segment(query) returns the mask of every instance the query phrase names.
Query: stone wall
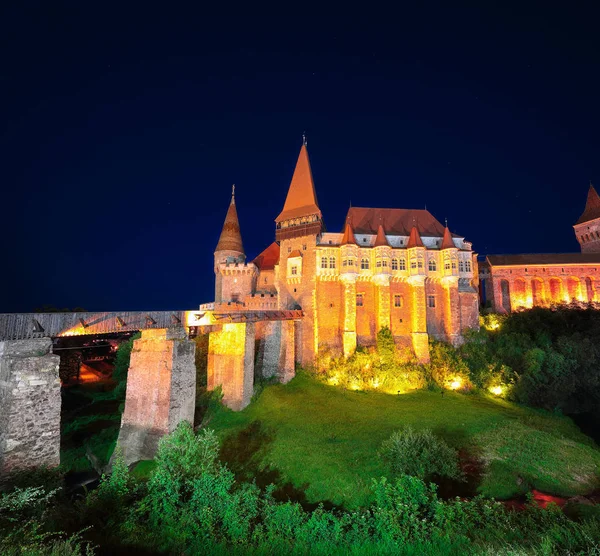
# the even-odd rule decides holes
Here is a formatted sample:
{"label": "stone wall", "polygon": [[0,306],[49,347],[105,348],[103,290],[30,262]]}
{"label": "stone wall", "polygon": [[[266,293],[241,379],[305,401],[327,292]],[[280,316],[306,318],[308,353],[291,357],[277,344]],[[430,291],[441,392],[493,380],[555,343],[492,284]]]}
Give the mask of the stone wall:
{"label": "stone wall", "polygon": [[60,425],[61,397],[59,375],[59,356],[51,354],[52,342],[49,338],[18,340],[0,342],[0,476],[16,471],[43,466],[55,467],[60,464]]}
{"label": "stone wall", "polygon": [[154,457],[159,439],[164,435],[173,431],[182,420],[193,423],[195,408],[196,380],[195,355],[195,343],[188,339],[182,327],[163,329],[151,329],[142,331],[142,337],[134,342],[128,375],[125,407],[118,440],[118,445],[121,449],[127,464]]}

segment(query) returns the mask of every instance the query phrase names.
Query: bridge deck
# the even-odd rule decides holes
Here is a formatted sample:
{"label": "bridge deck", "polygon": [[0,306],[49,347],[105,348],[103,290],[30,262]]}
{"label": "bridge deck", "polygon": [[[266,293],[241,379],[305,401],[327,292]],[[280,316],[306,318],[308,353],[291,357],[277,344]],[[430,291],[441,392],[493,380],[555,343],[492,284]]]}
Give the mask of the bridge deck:
{"label": "bridge deck", "polygon": [[297,320],[303,317],[302,311],[257,310],[222,312],[196,310],[192,311],[154,311],[55,313],[8,313],[0,314],[0,341],[49,337],[77,336],[139,331],[145,329],[181,326],[191,327],[198,326],[208,326],[234,322],[254,322],[274,320]]}

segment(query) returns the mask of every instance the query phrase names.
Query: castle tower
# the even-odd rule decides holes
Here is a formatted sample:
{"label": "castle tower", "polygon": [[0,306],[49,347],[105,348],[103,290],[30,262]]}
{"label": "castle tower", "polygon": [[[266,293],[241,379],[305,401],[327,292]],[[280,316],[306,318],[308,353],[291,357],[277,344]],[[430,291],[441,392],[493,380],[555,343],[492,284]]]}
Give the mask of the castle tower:
{"label": "castle tower", "polygon": [[459,281],[458,258],[458,250],[455,245],[448,227],[446,224],[440,248],[443,254],[443,273],[441,281],[444,290],[443,311],[443,315],[446,335],[447,339],[450,343],[455,344],[460,336],[460,303],[458,287]]}
{"label": "castle tower", "polygon": [[315,321],[316,302],[315,298],[316,284],[316,249],[317,239],[323,230],[322,216],[318,204],[305,140],[303,142],[282,212],[276,217],[276,240],[280,246],[280,255],[278,269],[276,273],[275,285],[278,293],[279,309],[292,309],[301,308],[305,315],[296,329],[296,360],[301,364],[308,365],[313,363],[318,344]]}
{"label": "castle tower", "polygon": [[247,294],[251,293],[253,285],[253,280],[256,268],[254,265],[244,265],[246,257],[243,247],[239,223],[235,202],[235,186],[233,186],[231,199],[217,246],[214,253],[215,289],[215,302],[241,302]]}
{"label": "castle tower", "polygon": [[583,213],[574,225],[574,230],[582,252],[588,252],[593,253],[600,252],[600,197],[591,183],[590,184],[585,209]]}
{"label": "castle tower", "polygon": [[385,327],[391,327],[390,316],[390,290],[391,268],[391,247],[388,241],[380,217],[380,220],[374,245],[375,257],[375,269],[373,277],[373,282],[375,285],[375,305],[377,328],[378,331]]}

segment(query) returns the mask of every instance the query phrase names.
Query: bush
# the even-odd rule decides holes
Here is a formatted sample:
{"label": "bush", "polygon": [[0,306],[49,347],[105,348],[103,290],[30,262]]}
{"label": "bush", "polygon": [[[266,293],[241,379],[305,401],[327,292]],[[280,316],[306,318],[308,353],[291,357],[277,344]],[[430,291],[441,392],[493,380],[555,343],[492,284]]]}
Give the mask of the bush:
{"label": "bush", "polygon": [[434,475],[456,478],[460,477],[457,452],[441,439],[437,437],[428,428],[417,432],[412,427],[408,426],[398,431],[394,432],[390,438],[383,442],[380,452],[380,456],[387,464],[395,476],[408,475],[422,479],[429,478]]}
{"label": "bush", "polygon": [[434,341],[430,343],[430,363],[425,366],[428,376],[428,381],[430,386],[434,385],[441,388],[454,389],[466,389],[471,386],[469,368],[458,351],[451,345],[441,342]]}

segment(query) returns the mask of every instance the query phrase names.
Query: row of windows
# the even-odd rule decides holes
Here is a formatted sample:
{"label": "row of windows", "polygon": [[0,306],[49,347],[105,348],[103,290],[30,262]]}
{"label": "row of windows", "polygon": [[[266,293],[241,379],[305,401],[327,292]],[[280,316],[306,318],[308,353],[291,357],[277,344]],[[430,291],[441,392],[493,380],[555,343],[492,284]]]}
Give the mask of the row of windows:
{"label": "row of windows", "polygon": [[[395,294],[394,297],[394,307],[399,308],[403,307],[404,303],[404,299],[402,295]],[[364,293],[356,293],[356,306],[360,307],[364,306]],[[431,308],[435,308],[436,302],[435,295],[427,295],[427,306]]]}
{"label": "row of windows", "polygon": [[[336,261],[335,257],[321,257],[321,268],[325,269],[327,268],[336,269]],[[398,259],[395,258],[391,260],[391,269],[404,271],[406,268],[406,260],[402,258]],[[472,268],[471,261],[467,261],[459,260],[458,267],[460,272],[471,272]],[[424,264],[422,259],[411,260],[411,269],[422,269]],[[388,268],[388,259],[377,258],[376,263],[376,268]],[[456,270],[457,264],[455,260],[445,262],[445,270]],[[437,262],[433,259],[428,260],[428,267],[429,271],[433,272],[437,270]],[[360,264],[360,268],[365,270],[370,268],[370,261],[366,258],[362,258]],[[342,260],[342,267],[354,266],[354,259],[350,258]]]}

